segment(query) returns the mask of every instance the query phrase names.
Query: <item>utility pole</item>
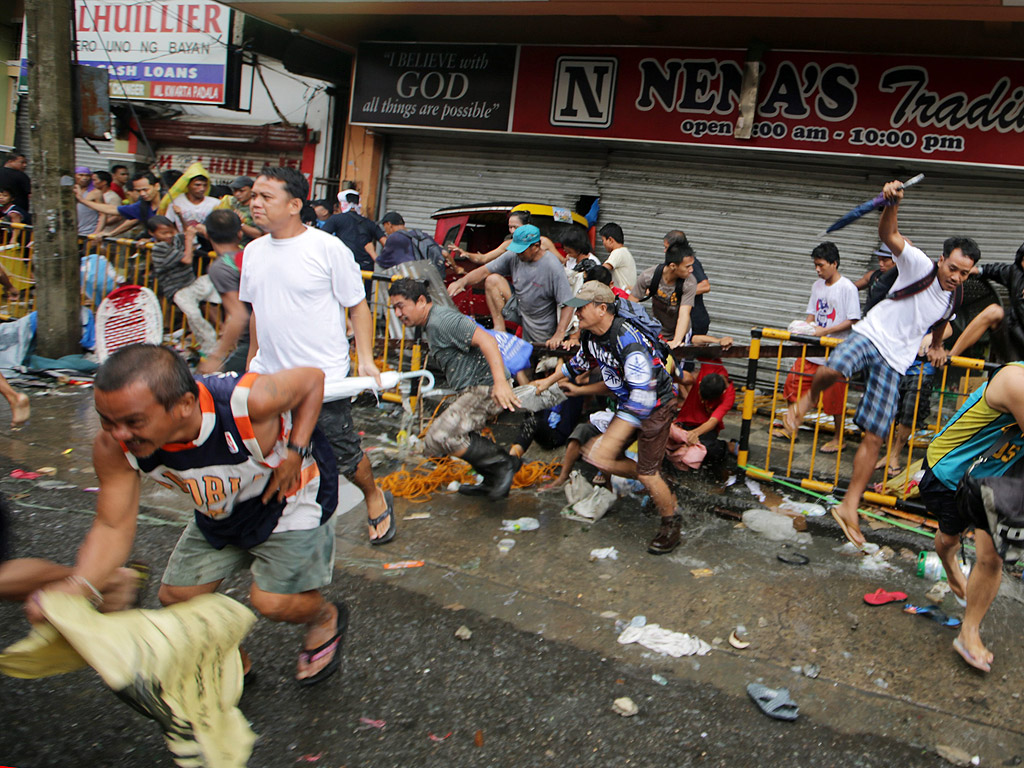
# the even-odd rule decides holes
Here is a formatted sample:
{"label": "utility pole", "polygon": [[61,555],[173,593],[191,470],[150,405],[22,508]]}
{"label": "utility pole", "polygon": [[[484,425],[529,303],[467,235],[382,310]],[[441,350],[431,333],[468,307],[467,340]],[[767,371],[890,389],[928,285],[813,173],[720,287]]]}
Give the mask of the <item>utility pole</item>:
{"label": "utility pole", "polygon": [[79,259],[73,183],[75,118],[72,105],[72,0],[26,0],[25,12],[27,43],[31,160],[33,226],[33,270],[35,282],[37,317],[37,348],[40,355],[55,358],[79,352],[81,335]]}

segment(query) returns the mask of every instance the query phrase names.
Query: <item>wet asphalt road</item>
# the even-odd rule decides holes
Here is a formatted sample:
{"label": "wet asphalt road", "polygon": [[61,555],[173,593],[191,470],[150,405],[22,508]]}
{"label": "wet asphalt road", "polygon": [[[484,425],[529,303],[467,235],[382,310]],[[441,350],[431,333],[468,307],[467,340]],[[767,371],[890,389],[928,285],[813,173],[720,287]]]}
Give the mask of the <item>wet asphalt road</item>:
{"label": "wet asphalt road", "polygon": [[[481,613],[450,607],[394,585],[339,569],[328,596],[348,601],[352,614],[341,673],[314,689],[299,688],[291,678],[301,635],[294,627],[258,622],[246,643],[257,665],[258,682],[244,693],[241,707],[260,737],[249,764],[252,768],[319,767],[452,766],[929,766],[948,765],[930,750],[881,735],[847,735],[803,716],[796,724],[773,721],[760,714],[740,690],[726,693],[710,685],[671,677],[665,687],[650,680],[658,662],[628,663],[522,631]],[[156,726],[119,702],[89,670],[34,682],[0,678],[0,764],[17,768],[172,766]],[[70,563],[91,519],[83,513],[16,507],[14,556],[42,556]],[[152,563],[156,580],[179,531],[175,526],[142,522],[134,554]],[[31,491],[31,503],[57,509],[91,509],[91,497],[78,489]],[[0,605],[0,641],[4,646],[22,637],[27,627],[17,605]],[[629,695],[641,709],[637,716],[625,719],[610,711],[613,699]],[[241,577],[228,587],[243,601],[248,582]],[[468,643],[453,636],[463,623],[474,632]],[[387,723],[380,729],[359,723],[362,717]],[[146,595],[146,607],[156,607],[154,587]],[[14,465],[0,460],[4,476]]]}

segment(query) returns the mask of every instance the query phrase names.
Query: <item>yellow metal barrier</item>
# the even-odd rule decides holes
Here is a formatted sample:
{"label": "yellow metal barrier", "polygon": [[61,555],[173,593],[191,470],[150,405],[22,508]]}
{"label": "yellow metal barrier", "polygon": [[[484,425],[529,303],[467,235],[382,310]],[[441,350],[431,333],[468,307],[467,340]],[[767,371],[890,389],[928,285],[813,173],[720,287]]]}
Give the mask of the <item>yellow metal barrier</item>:
{"label": "yellow metal barrier", "polygon": [[[828,427],[821,396],[805,418],[804,427],[813,424],[810,448],[798,445],[797,432],[782,439],[775,431],[781,415],[791,404],[783,399],[781,382],[788,376],[798,376],[797,397],[810,386],[810,375],[801,373],[809,347],[821,347],[826,358],[840,342],[837,338],[800,336],[781,329],[753,329],[748,362],[747,378],[742,397],[742,422],[738,462],[748,476],[759,480],[784,482],[820,494],[842,495],[852,466],[846,455],[850,437],[859,433],[846,422],[854,411],[849,399],[861,389],[855,381],[847,384],[843,405],[843,427],[835,431],[835,463],[826,472],[816,465],[820,432]],[[901,385],[902,397],[914,399],[903,402],[888,436],[881,481],[864,493],[864,501],[884,506],[921,512],[923,508],[909,499],[917,494],[912,470],[924,456],[923,448],[984,378],[981,372],[993,370],[999,366],[977,359],[953,357],[944,368],[926,377],[924,364]],[[767,422],[767,438],[762,441],[754,430],[754,420],[763,415]],[[782,359],[794,357],[794,351],[802,365],[793,369],[784,368]],[[937,403],[932,417],[926,417],[934,399]],[[775,345],[764,345],[765,340],[781,342]],[[784,439],[784,451],[777,445]],[[901,463],[903,470],[892,472]],[[751,456],[756,449],[760,457]],[[788,349],[782,342],[790,342]]]}
{"label": "yellow metal barrier", "polygon": [[[394,370],[400,373],[409,370],[418,370],[423,363],[422,346],[422,331],[419,327],[411,329],[399,324],[391,313],[388,289],[391,283],[399,279],[401,275],[382,275],[367,271],[361,271],[364,281],[369,281],[371,286],[368,303],[371,314],[374,352],[374,361],[380,371]],[[403,399],[399,388],[381,393],[381,399],[388,402],[401,403]],[[354,343],[350,347],[353,369],[358,365],[358,354]],[[412,395],[409,399],[412,407],[417,405],[417,397]],[[408,367],[406,365],[406,347],[410,350]],[[397,338],[394,332],[401,328]]]}
{"label": "yellow metal barrier", "polygon": [[[110,291],[122,284],[140,285],[154,290],[160,298],[163,312],[165,333],[176,339],[176,346],[184,349],[189,334],[187,320],[173,303],[160,295],[158,283],[153,273],[151,258],[153,243],[148,240],[79,236],[81,305],[95,310]],[[0,266],[13,287],[19,294],[13,298],[9,293],[0,309],[0,315],[10,319],[22,317],[35,309],[35,282],[32,268],[33,246],[31,226],[2,222],[0,226]],[[204,275],[216,254],[196,252],[195,257],[197,276]],[[208,320],[219,330],[222,314],[218,305],[207,305]]]}

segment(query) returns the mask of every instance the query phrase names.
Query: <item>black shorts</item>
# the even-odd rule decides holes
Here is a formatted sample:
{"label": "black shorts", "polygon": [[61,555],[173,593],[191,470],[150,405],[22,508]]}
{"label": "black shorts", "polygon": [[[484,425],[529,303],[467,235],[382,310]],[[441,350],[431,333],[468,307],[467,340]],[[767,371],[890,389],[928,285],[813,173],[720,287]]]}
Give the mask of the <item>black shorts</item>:
{"label": "black shorts", "polygon": [[346,399],[323,403],[317,424],[330,443],[336,459],[339,473],[350,479],[354,474],[357,466],[363,457],[359,435],[354,426],[351,415],[351,401]]}
{"label": "black shorts", "polygon": [[955,490],[950,490],[937,479],[925,462],[925,472],[918,486],[921,498],[929,512],[937,519],[940,532],[949,535],[957,535],[973,525],[961,515],[955,501]]}

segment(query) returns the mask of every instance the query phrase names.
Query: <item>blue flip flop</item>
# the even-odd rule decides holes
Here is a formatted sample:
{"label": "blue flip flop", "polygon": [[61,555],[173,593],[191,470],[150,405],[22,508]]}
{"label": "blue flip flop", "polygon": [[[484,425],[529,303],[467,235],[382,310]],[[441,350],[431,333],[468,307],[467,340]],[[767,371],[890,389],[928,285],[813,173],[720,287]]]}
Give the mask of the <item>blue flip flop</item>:
{"label": "blue flip flop", "polygon": [[938,623],[942,626],[950,628],[954,628],[958,627],[963,623],[960,619],[949,616],[941,611],[935,606],[917,606],[907,603],[903,607],[904,612],[921,616],[928,618]]}

